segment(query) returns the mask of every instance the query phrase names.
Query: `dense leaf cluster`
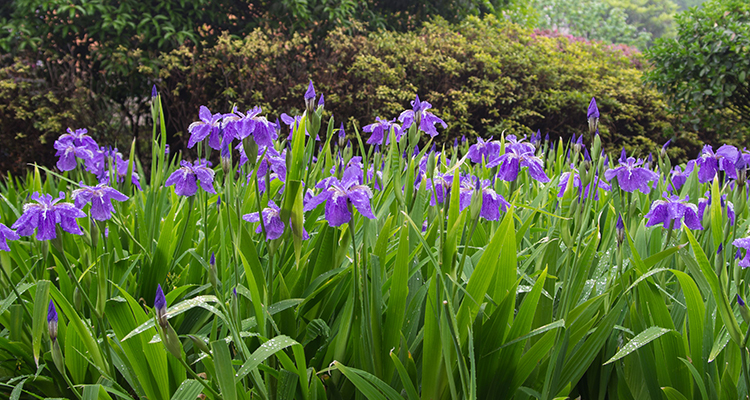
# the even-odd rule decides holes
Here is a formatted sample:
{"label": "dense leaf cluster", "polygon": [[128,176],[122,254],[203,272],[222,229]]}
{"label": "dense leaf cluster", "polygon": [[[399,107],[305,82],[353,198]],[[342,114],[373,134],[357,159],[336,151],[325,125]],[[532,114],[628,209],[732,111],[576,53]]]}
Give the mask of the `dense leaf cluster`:
{"label": "dense leaf cluster", "polygon": [[723,1],[714,0],[680,14],[676,17],[678,32],[676,40],[660,40],[647,54],[655,67],[645,75],[658,88],[667,94],[676,110],[685,112],[687,120],[696,125],[724,131],[739,141],[746,135],[750,120],[750,81],[747,75],[750,68],[750,3],[741,0]]}
{"label": "dense leaf cluster", "polygon": [[[421,30],[407,33],[382,32],[352,37],[336,30],[327,37],[325,45],[316,50],[305,36],[296,36],[289,41],[258,30],[240,41],[223,36],[217,45],[200,52],[184,47],[162,56],[161,87],[167,99],[169,128],[174,132],[186,132],[187,125],[194,119],[199,105],[206,104],[212,110],[230,110],[233,103],[243,110],[259,103],[272,117],[282,111],[302,107],[299,97],[305,91],[308,76],[326,96],[326,107],[337,119],[363,126],[373,122],[376,117],[392,119],[418,94],[433,104],[450,128],[439,139],[447,143],[463,136],[497,137],[503,132],[522,136],[540,130],[553,138],[570,136],[587,130],[587,121],[574,112],[586,107],[592,95],[597,97],[603,110],[600,129],[609,149],[638,148],[643,151],[654,151],[673,134],[673,122],[658,92],[641,85],[640,54],[626,47],[618,47],[528,30],[488,17],[484,19],[470,18],[457,26],[442,22],[428,23]],[[683,146],[675,147],[675,156],[684,156],[694,142],[691,134],[680,131],[676,135]]]}

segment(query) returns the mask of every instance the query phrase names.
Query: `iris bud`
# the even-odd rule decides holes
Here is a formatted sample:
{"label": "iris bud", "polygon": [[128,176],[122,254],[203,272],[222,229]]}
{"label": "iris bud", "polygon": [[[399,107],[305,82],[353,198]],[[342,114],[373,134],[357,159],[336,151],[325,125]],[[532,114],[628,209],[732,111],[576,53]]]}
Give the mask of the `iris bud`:
{"label": "iris bud", "polygon": [[618,247],[621,246],[625,239],[625,233],[624,224],[621,214],[620,216],[619,214],[618,219],[616,226],[616,231]]}
{"label": "iris bud", "polygon": [[166,314],[167,310],[166,305],[166,300],[162,289],[159,283],[157,287],[154,303],[154,308],[158,324],[164,329],[168,324],[168,319]]}

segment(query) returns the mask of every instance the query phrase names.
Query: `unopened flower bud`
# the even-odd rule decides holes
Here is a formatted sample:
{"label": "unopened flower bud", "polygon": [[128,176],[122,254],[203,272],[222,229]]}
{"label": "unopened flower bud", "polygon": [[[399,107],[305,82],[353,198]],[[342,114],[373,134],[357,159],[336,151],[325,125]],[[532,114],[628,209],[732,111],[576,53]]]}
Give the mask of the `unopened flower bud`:
{"label": "unopened flower bud", "polygon": [[50,338],[53,342],[56,341],[58,332],[58,315],[56,309],[52,300],[50,300],[47,319],[48,325],[48,329]]}
{"label": "unopened flower bud", "polygon": [[182,359],[182,345],[176,333],[172,327],[167,322],[167,325],[163,327],[163,342],[167,351],[178,359]]}
{"label": "unopened flower bud", "polygon": [[249,135],[242,140],[243,148],[248,159],[248,164],[250,169],[254,169],[257,162],[258,154],[258,146],[254,139],[253,135]]}
{"label": "unopened flower bud", "polygon": [[213,252],[209,263],[209,281],[214,289],[214,290],[218,290],[218,275],[216,267],[215,256]]}
{"label": "unopened flower bud", "polygon": [[339,147],[343,147],[346,141],[346,133],[344,129],[344,125],[342,121],[338,133],[338,143]]}
{"label": "unopened flower bud", "polygon": [[312,114],[315,109],[315,98],[316,96],[312,80],[310,80],[308,88],[304,96],[305,105],[308,114]]}
{"label": "unopened flower bud", "polygon": [[592,134],[597,131],[598,127],[599,120],[600,114],[596,102],[595,98],[592,97],[588,110],[587,115],[589,129],[589,133]]}
{"label": "unopened flower bud", "polygon": [[660,156],[663,158],[665,158],[667,154],[667,148],[670,144],[672,139],[669,139],[662,147],[660,152]]}
{"label": "unopened flower bud", "polygon": [[740,313],[743,319],[746,323],[750,323],[750,311],[743,300],[739,294],[737,294],[737,302],[739,307]]}
{"label": "unopened flower bud", "polygon": [[167,310],[166,305],[166,299],[160,284],[157,287],[157,289],[154,301],[154,308],[158,324],[164,329],[168,324],[168,319],[166,314]]}
{"label": "unopened flower bud", "polygon": [[206,354],[211,354],[210,350],[206,344],[205,341],[193,335],[188,334],[188,337],[193,343],[194,346]]}
{"label": "unopened flower bud", "polygon": [[616,235],[617,239],[618,247],[621,246],[625,239],[625,234],[624,223],[621,214],[618,216],[618,220],[616,224]]}

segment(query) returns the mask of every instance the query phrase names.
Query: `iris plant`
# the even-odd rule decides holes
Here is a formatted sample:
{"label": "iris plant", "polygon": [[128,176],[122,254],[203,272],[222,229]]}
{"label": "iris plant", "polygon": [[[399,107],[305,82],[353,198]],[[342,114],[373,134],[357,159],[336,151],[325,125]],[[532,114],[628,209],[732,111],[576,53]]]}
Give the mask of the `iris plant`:
{"label": "iris plant", "polygon": [[0,249],[8,252],[11,251],[7,243],[7,240],[18,240],[20,237],[16,232],[9,228],[4,224],[0,223]]}
{"label": "iris plant", "polygon": [[56,229],[58,223],[64,231],[73,234],[82,235],[83,233],[76,220],[78,218],[82,218],[87,215],[73,204],[65,202],[60,203],[60,200],[65,199],[65,194],[60,191],[58,199],[53,199],[53,195],[47,194],[41,196],[36,191],[31,198],[37,203],[28,203],[24,205],[23,213],[19,219],[13,224],[11,228],[16,230],[16,233],[21,236],[31,236],[36,228],[36,240],[48,240],[56,238]]}
{"label": "iris plant", "polygon": [[363,127],[362,131],[371,133],[371,135],[365,143],[375,145],[383,143],[383,137],[385,137],[386,144],[390,144],[390,132],[393,128],[396,141],[399,141],[403,133],[400,125],[396,123],[396,119],[391,120],[383,119],[376,117],[376,122]]}
{"label": "iris plant", "polygon": [[90,213],[92,218],[100,221],[109,220],[115,210],[112,204],[112,200],[116,200],[122,202],[129,198],[119,191],[104,184],[99,184],[95,186],[88,186],[81,182],[80,183],[81,188],[73,191],[72,196],[76,207],[82,209],[86,204],[91,203]]}
{"label": "iris plant", "polygon": [[222,114],[218,113],[212,114],[206,106],[200,106],[199,113],[200,121],[193,122],[189,125],[188,130],[191,135],[188,142],[188,148],[192,148],[197,143],[204,140],[207,137],[209,137],[209,146],[216,150],[220,150],[221,140],[219,134],[221,130],[221,124]]}
{"label": "iris plant", "polygon": [[682,220],[686,226],[691,229],[698,230],[703,230],[698,214],[698,206],[687,202],[689,198],[687,195],[682,199],[676,195],[670,195],[665,191],[662,196],[667,200],[658,200],[653,202],[650,210],[644,217],[649,220],[646,224],[646,228],[652,226],[662,223],[664,228],[680,228]]}
{"label": "iris plant", "polygon": [[[285,226],[280,217],[280,208],[272,200],[268,202],[268,207],[264,208],[262,212],[263,218],[263,227],[259,224],[256,230],[256,233],[262,233],[262,228],[265,227],[267,240],[273,240],[282,236]],[[260,222],[259,212],[253,212],[255,213],[246,214],[242,217],[245,221],[252,222]],[[303,228],[303,240],[307,240],[309,237],[306,231]]]}
{"label": "iris plant", "polygon": [[304,206],[304,212],[313,210],[319,205],[326,202],[325,211],[325,218],[331,226],[339,226],[350,221],[352,216],[351,209],[353,205],[361,214],[370,219],[376,219],[371,209],[370,200],[373,196],[373,194],[369,187],[361,184],[362,175],[353,168],[349,168],[344,171],[343,177],[341,181],[335,177],[329,177],[324,179],[317,184],[316,188],[322,189],[322,192],[308,201]]}
{"label": "iris plant", "polygon": [[200,182],[200,185],[206,192],[214,194],[216,193],[213,187],[213,183],[215,172],[210,168],[210,163],[206,160],[197,160],[192,164],[186,161],[181,161],[181,168],[172,173],[165,183],[165,186],[175,185],[175,194],[183,196],[193,196],[197,191],[196,179]]}
{"label": "iris plant", "polygon": [[643,160],[630,157],[625,158],[624,149],[622,156],[619,160],[619,165],[614,168],[606,170],[604,176],[607,181],[610,181],[617,176],[619,187],[628,192],[632,192],[639,190],[644,193],[648,194],[651,189],[649,182],[659,179],[659,174],[639,166],[643,164]]}
{"label": "iris plant", "polygon": [[413,123],[416,123],[419,129],[434,138],[438,133],[435,125],[439,123],[443,128],[447,128],[447,124],[441,119],[428,111],[432,106],[431,104],[425,101],[420,101],[418,94],[412,103],[412,110],[404,110],[397,119],[403,123],[403,129],[406,130],[410,128]]}
{"label": "iris plant", "polygon": [[699,167],[698,176],[700,183],[705,183],[713,179],[717,172],[721,170],[725,172],[727,176],[733,179],[737,179],[737,174],[735,164],[741,156],[736,147],[729,145],[722,145],[715,153],[710,145],[705,145],[700,156],[696,161]]}
{"label": "iris plant", "polygon": [[516,142],[516,143],[506,146],[506,153],[496,158],[487,164],[488,169],[500,165],[497,177],[506,181],[514,181],[517,179],[519,172],[522,167],[526,167],[530,176],[534,179],[540,182],[545,183],[550,181],[543,169],[543,163],[541,159],[534,154],[534,148],[532,144]]}
{"label": "iris plant", "polygon": [[510,207],[510,203],[508,203],[502,195],[496,193],[492,187],[491,181],[487,180],[480,181],[478,177],[474,176],[469,176],[465,177],[461,177],[459,201],[460,210],[463,210],[471,204],[472,196],[475,192],[482,194],[482,204],[479,216],[490,221],[496,221],[500,219],[500,209],[504,212]]}

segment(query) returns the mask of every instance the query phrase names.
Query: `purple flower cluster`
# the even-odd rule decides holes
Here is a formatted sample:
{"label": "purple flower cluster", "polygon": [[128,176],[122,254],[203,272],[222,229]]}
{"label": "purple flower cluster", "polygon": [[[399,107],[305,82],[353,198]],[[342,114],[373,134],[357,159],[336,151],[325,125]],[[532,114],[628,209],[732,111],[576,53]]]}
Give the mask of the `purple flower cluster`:
{"label": "purple flower cluster", "polygon": [[210,168],[210,163],[206,160],[197,160],[193,163],[185,161],[181,161],[181,168],[172,173],[166,181],[164,186],[170,186],[175,185],[175,194],[182,196],[193,196],[197,191],[197,186],[196,182],[199,182],[201,187],[207,192],[214,194],[216,193],[213,187],[213,183],[215,172]]}
{"label": "purple flower cluster", "polygon": [[13,224],[11,228],[16,230],[16,233],[21,236],[31,236],[36,229],[36,240],[48,240],[57,238],[56,229],[58,223],[65,232],[82,236],[83,232],[75,219],[82,218],[87,215],[73,204],[65,202],[60,203],[60,200],[65,199],[65,194],[61,191],[58,198],[54,199],[52,195],[46,194],[41,196],[36,191],[31,198],[37,203],[28,203],[24,206],[23,213],[19,219]]}
{"label": "purple flower cluster", "polygon": [[607,181],[610,181],[617,176],[617,181],[621,189],[627,192],[632,192],[639,190],[644,193],[648,194],[651,189],[650,182],[659,180],[659,174],[646,168],[641,166],[645,161],[631,157],[627,157],[623,148],[622,156],[619,160],[619,165],[614,168],[606,170],[604,176]]}
{"label": "purple flower cluster", "polygon": [[351,207],[353,206],[364,216],[370,219],[376,218],[371,209],[370,200],[373,196],[371,189],[367,186],[361,184],[362,174],[360,168],[349,168],[345,169],[342,180],[332,176],[324,179],[317,184],[315,188],[322,189],[321,193],[309,199],[304,205],[304,211],[310,211],[314,209],[319,205],[325,202],[325,217],[331,226],[339,226],[349,222],[352,216],[352,212]]}
{"label": "purple flower cluster", "polygon": [[[265,227],[267,240],[273,240],[281,237],[285,229],[285,225],[280,216],[280,209],[274,201],[269,201],[268,206],[269,207],[262,209],[263,221],[264,226],[258,225],[255,233],[262,233],[262,228]],[[246,214],[242,217],[245,221],[252,222],[260,222],[260,217],[258,212],[253,212],[255,213]],[[303,228],[303,240],[307,240],[309,236]]]}
{"label": "purple flower cluster", "polygon": [[654,201],[649,212],[643,217],[649,220],[646,224],[647,228],[661,223],[665,229],[670,228],[679,229],[683,220],[686,227],[696,230],[703,230],[698,214],[698,207],[688,202],[688,198],[687,194],[683,199],[676,195],[670,195],[665,191],[662,196],[667,200],[660,200]]}

